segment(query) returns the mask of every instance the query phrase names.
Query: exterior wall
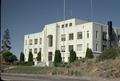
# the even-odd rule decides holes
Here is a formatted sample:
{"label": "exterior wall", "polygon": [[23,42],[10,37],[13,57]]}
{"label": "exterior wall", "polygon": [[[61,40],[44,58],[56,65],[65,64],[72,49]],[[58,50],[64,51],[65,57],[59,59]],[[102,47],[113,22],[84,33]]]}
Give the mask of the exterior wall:
{"label": "exterior wall", "polygon": [[[69,45],[73,45],[73,49],[76,53],[78,58],[84,58],[86,54],[86,50],[87,48],[91,48],[95,56],[99,55],[103,50],[103,46],[106,46],[106,49],[109,45],[108,36],[108,26],[106,25],[100,24],[95,22],[91,22],[75,19],[69,19],[71,20],[67,20],[54,23],[46,25],[45,26],[42,32],[38,33],[30,34],[24,36],[24,47],[25,61],[28,61],[28,58],[29,50],[32,49],[33,56],[35,63],[37,55],[40,50],[40,48],[42,49],[41,52],[42,55],[40,56],[42,57],[41,62],[43,62],[45,65],[50,66],[50,65],[54,60],[54,58],[55,54],[54,54],[56,49],[61,51],[62,60],[65,62],[68,62],[69,58]],[[32,39],[34,44],[34,39],[38,39],[38,44],[35,44],[29,45],[29,40]],[[78,32],[82,32],[82,38],[80,39],[77,38],[77,34]],[[116,36],[120,35],[120,29],[114,29],[116,34]],[[73,40],[69,40],[69,34],[72,33],[73,35]],[[106,32],[106,40],[103,40],[103,32]],[[65,34],[65,41],[62,41],[61,39],[63,34]],[[120,43],[120,38],[115,39],[117,40],[118,46]],[[65,52],[62,51],[62,46],[65,46]],[[37,53],[34,52],[34,49],[37,48]],[[42,43],[40,45],[40,38],[42,39]],[[52,39],[52,46],[49,46],[51,42]],[[52,59],[48,58],[50,57],[51,54]],[[79,44],[81,47],[80,46],[78,50],[78,48]]]}

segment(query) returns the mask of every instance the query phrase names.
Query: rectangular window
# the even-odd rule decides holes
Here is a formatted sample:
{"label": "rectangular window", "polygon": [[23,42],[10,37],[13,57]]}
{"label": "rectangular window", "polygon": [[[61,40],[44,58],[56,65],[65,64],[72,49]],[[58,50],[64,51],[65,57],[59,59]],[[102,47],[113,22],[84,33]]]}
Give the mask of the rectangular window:
{"label": "rectangular window", "polygon": [[82,51],[82,44],[77,44],[77,51]]}
{"label": "rectangular window", "polygon": [[39,48],[39,52],[43,51],[42,50],[42,48]]}
{"label": "rectangular window", "polygon": [[64,25],[62,25],[62,28],[64,28]]}
{"label": "rectangular window", "polygon": [[48,61],[52,61],[52,52],[48,52]]}
{"label": "rectangular window", "polygon": [[37,54],[37,48],[34,48],[34,53]]}
{"label": "rectangular window", "polygon": [[32,52],[32,49],[29,49],[29,52]]}
{"label": "rectangular window", "polygon": [[25,40],[25,45],[27,45],[27,40]]}
{"label": "rectangular window", "polygon": [[69,26],[72,26],[72,23],[69,23]]}
{"label": "rectangular window", "polygon": [[61,46],[61,52],[65,52],[65,46]]}
{"label": "rectangular window", "polygon": [[103,40],[107,40],[107,32],[103,32],[103,37],[102,35]]}
{"label": "rectangular window", "polygon": [[77,32],[77,39],[82,39],[82,32]]}
{"label": "rectangular window", "polygon": [[32,45],[32,39],[29,40],[29,45]]}
{"label": "rectangular window", "polygon": [[69,45],[69,52],[72,50],[74,50],[73,45]]}
{"label": "rectangular window", "polygon": [[96,44],[96,51],[98,51],[98,44]]}
{"label": "rectangular window", "polygon": [[87,43],[87,48],[89,48],[89,43]]}
{"label": "rectangular window", "polygon": [[69,35],[69,40],[73,40],[74,39],[74,35],[75,34],[71,33]]}
{"label": "rectangular window", "polygon": [[68,27],[68,24],[64,25],[67,27]]}
{"label": "rectangular window", "polygon": [[38,43],[38,39],[34,39],[34,44],[37,44]]}
{"label": "rectangular window", "polygon": [[96,38],[98,38],[98,31],[96,31]]}
{"label": "rectangular window", "polygon": [[61,37],[61,41],[65,41],[66,40],[65,35],[66,34],[62,34]]}
{"label": "rectangular window", "polygon": [[42,39],[41,37],[39,41],[40,45],[42,44]]}
{"label": "rectangular window", "polygon": [[89,31],[87,31],[87,38],[89,38]]}

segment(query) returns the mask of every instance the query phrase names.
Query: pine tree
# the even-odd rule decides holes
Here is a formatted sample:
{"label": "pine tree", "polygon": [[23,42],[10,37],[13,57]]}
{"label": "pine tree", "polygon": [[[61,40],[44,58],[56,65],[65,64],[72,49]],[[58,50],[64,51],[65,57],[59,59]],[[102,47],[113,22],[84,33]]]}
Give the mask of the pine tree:
{"label": "pine tree", "polygon": [[70,51],[70,56],[69,61],[70,63],[75,61],[76,59],[76,52],[73,50]]}
{"label": "pine tree", "polygon": [[33,56],[32,52],[29,52],[28,62],[33,62]]}
{"label": "pine tree", "polygon": [[86,53],[86,58],[94,58],[93,53],[91,49],[87,48]]}
{"label": "pine tree", "polygon": [[62,60],[61,54],[59,50],[57,50],[55,51],[54,64],[55,66],[59,66],[57,65],[59,64],[63,61]]}
{"label": "pine tree", "polygon": [[25,53],[21,52],[20,57],[20,63],[24,63],[25,58],[24,60],[24,54]]}
{"label": "pine tree", "polygon": [[36,61],[41,61],[41,52],[39,52],[36,59],[38,60]]}
{"label": "pine tree", "polygon": [[2,48],[4,52],[6,52],[10,50],[11,48],[10,44],[11,46],[10,38],[10,34],[8,29],[7,28],[4,32],[2,43]]}

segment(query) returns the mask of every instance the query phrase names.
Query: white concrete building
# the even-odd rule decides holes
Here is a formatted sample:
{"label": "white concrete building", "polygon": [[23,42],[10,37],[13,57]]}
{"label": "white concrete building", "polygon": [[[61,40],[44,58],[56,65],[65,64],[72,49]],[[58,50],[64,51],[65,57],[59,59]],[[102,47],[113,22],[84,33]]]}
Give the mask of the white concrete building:
{"label": "white concrete building", "polygon": [[39,51],[41,52],[41,63],[48,66],[54,61],[54,54],[56,49],[61,51],[62,59],[64,62],[68,62],[69,56],[69,52],[72,48],[76,53],[79,60],[79,58],[84,58],[86,54],[86,50],[87,48],[91,48],[95,56],[99,55],[105,48],[111,47],[114,45],[120,45],[120,28],[116,28],[112,29],[112,24],[111,22],[107,23],[110,25],[106,25],[94,22],[90,22],[82,20],[74,19],[75,18],[67,20],[58,22],[56,22],[51,24],[45,25],[44,30],[38,33],[28,34],[24,36],[24,47],[25,61],[29,60],[28,59],[28,55],[30,51],[33,53],[33,57],[36,65],[36,58]]}

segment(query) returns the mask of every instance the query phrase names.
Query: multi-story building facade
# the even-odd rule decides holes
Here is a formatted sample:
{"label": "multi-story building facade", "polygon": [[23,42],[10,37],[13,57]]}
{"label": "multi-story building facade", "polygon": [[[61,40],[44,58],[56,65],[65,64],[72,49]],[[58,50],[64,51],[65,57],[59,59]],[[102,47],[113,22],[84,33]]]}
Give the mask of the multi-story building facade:
{"label": "multi-story building facade", "polygon": [[112,47],[112,46],[116,45],[120,46],[120,28],[112,28],[112,22],[109,22],[108,25],[106,25],[94,22],[90,22],[82,20],[74,19],[69,19],[71,20],[67,20],[50,24],[46,25],[45,26],[42,32],[32,34],[28,34],[24,36],[24,47],[25,61],[29,60],[28,59],[28,56],[29,52],[32,52],[35,63],[36,65],[36,59],[38,52],[41,52],[41,62],[48,66],[54,61],[55,50],[60,50],[62,58],[62,59],[64,62],[68,62],[69,58],[69,54],[71,49],[72,49],[76,52],[78,59],[83,58],[86,56],[86,50],[87,48],[91,48],[93,52],[94,56],[96,56],[102,53],[102,51],[106,48]]}

